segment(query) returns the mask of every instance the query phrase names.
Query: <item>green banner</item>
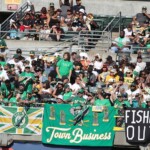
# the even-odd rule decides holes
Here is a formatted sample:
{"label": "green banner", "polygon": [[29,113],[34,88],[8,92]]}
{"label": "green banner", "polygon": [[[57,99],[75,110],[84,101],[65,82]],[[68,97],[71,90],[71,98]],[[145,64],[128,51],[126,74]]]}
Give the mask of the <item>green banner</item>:
{"label": "green banner", "polygon": [[41,135],[42,120],[43,114],[43,108],[38,108],[24,107],[26,108],[20,107],[0,107],[0,133],[4,133],[15,134],[19,134],[36,135]]}
{"label": "green banner", "polygon": [[[44,116],[42,132],[42,142],[46,144],[62,145],[75,146],[111,146],[113,145],[114,135],[113,127],[115,126],[115,121],[114,117],[115,111],[113,107],[111,107],[107,108],[107,111],[99,112],[100,113],[94,112],[93,112],[91,107],[81,112],[85,113],[83,118],[82,113],[79,112],[79,115],[75,115],[75,110],[71,105],[65,104],[60,104],[62,105],[56,104],[55,105],[49,104],[45,104],[44,111]],[[79,119],[80,121],[76,123],[75,121]],[[78,118],[82,118],[81,120]]]}

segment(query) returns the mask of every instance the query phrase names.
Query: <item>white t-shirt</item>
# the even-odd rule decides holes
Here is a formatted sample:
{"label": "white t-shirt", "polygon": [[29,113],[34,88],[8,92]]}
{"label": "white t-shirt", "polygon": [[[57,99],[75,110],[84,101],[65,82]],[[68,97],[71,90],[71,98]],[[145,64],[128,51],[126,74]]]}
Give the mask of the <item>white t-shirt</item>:
{"label": "white t-shirt", "polygon": [[145,69],[146,65],[146,63],[144,62],[138,63],[138,61],[136,65],[140,67],[141,71]]}
{"label": "white t-shirt", "polygon": [[125,35],[125,37],[130,36],[131,36],[133,32],[132,31],[128,31],[128,29],[126,28],[124,29]]}
{"label": "white t-shirt", "polygon": [[132,92],[131,89],[127,90],[126,92],[128,95],[128,100],[130,100],[136,97],[135,96],[135,95],[140,93],[141,91],[139,88],[137,89],[136,90]]}
{"label": "white t-shirt", "polygon": [[0,82],[3,78],[4,81],[8,79],[9,79],[5,70],[1,71],[0,72]]}
{"label": "white t-shirt", "polygon": [[19,71],[18,66],[21,70],[22,72],[23,70],[22,71],[23,66],[23,63],[21,61],[15,62],[13,58],[12,60],[8,61],[9,64],[14,64],[15,67],[14,67],[16,71],[17,74],[19,74]]}
{"label": "white t-shirt", "polygon": [[71,86],[72,91],[77,92],[81,89],[81,86],[79,84],[75,83]]}
{"label": "white t-shirt", "polygon": [[31,63],[30,64],[31,67],[32,63],[33,60],[37,61],[37,58],[36,57],[32,59],[30,58],[32,57],[27,57],[26,60],[27,60]]}
{"label": "white t-shirt", "polygon": [[103,62],[95,61],[94,64],[94,68],[99,70],[102,69],[103,66]]}

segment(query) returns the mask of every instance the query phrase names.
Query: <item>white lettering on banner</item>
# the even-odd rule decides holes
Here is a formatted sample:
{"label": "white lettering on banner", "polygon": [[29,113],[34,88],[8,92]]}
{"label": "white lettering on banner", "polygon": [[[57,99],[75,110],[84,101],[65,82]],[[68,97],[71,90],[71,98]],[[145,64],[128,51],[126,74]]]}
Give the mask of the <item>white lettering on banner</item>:
{"label": "white lettering on banner", "polygon": [[[134,138],[134,127],[132,126],[128,126],[127,129],[127,137],[130,141],[131,140]],[[129,137],[129,133],[133,134],[131,135],[133,136]],[[130,131],[128,130],[131,129]]]}
{"label": "white lettering on banner", "polygon": [[136,110],[132,110],[133,116],[132,114],[132,119],[133,119],[131,123],[133,124],[137,123],[135,121],[135,114]]}
{"label": "white lettering on banner", "polygon": [[[72,135],[71,133],[68,133],[66,132],[71,130],[71,128],[65,128],[51,127],[47,127],[46,130],[47,133],[50,132],[50,136],[47,140],[48,144],[49,143],[55,138],[56,139],[66,139],[70,141],[70,143],[80,143],[84,140],[110,140],[111,138],[111,132],[109,133],[105,132],[107,133],[101,134],[96,134],[96,133],[94,134],[90,132],[89,134],[84,134],[82,129],[81,128],[77,128],[72,131]],[[96,130],[93,131],[96,132]]]}
{"label": "white lettering on banner", "polygon": [[144,109],[140,110],[136,109],[134,110],[126,110],[125,114],[126,132],[126,136],[128,141],[131,142],[135,142],[135,143],[148,141],[150,140],[149,136],[150,132],[149,133],[150,129],[150,110],[148,109]]}
{"label": "white lettering on banner", "polygon": [[138,139],[139,141],[143,141],[145,139],[145,135],[146,127],[144,125],[143,133],[143,137],[141,139],[141,133],[140,135],[141,131],[142,131],[140,126],[138,126]]}
{"label": "white lettering on banner", "polygon": [[149,111],[144,111],[143,118],[143,123],[149,123]]}
{"label": "white lettering on banner", "polygon": [[139,114],[144,112],[141,110],[140,109],[137,113],[137,115],[139,118],[140,119],[135,121],[138,123],[142,122],[142,116]]}
{"label": "white lettering on banner", "polygon": [[[47,139],[47,142],[51,142],[53,138],[53,137],[57,137],[57,135],[55,134],[59,134],[54,132],[57,130],[60,131],[68,131],[72,128],[65,128],[51,127],[47,127],[46,130],[46,132],[50,132],[50,129],[52,129],[52,132],[49,139]],[[64,137],[60,136],[60,133],[58,137],[61,139],[70,139],[70,133],[66,133],[65,135],[64,133]]]}
{"label": "white lettering on banner", "polygon": [[131,111],[130,110],[126,110],[125,113],[125,123],[129,122],[128,121],[129,115],[127,114]]}

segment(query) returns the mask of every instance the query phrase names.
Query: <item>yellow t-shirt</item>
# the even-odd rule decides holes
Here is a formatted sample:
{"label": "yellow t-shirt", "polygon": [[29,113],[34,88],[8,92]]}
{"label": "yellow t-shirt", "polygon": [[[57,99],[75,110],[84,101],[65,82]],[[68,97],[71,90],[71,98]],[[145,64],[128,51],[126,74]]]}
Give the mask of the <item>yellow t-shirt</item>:
{"label": "yellow t-shirt", "polygon": [[107,75],[106,77],[105,84],[107,82],[112,83],[120,81],[119,80],[119,76],[118,75],[114,77],[114,76]]}
{"label": "yellow t-shirt", "polygon": [[134,78],[130,77],[124,77],[124,83],[127,83],[128,85],[132,85],[131,84],[134,80]]}

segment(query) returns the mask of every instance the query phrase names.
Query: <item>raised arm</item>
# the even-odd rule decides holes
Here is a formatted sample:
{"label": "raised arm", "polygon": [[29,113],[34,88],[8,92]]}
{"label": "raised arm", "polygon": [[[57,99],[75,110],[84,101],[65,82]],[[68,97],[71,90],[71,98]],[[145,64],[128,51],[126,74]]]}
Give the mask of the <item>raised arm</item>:
{"label": "raised arm", "polygon": [[59,0],[59,2],[60,8],[63,4],[62,0]]}
{"label": "raised arm", "polygon": [[70,7],[73,7],[73,0],[71,0],[70,3]]}

